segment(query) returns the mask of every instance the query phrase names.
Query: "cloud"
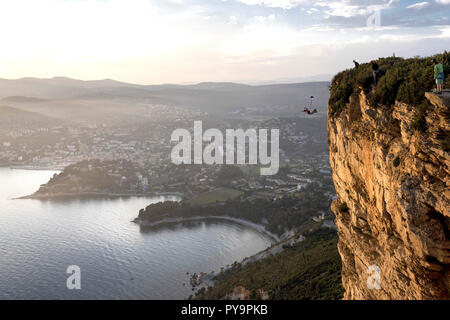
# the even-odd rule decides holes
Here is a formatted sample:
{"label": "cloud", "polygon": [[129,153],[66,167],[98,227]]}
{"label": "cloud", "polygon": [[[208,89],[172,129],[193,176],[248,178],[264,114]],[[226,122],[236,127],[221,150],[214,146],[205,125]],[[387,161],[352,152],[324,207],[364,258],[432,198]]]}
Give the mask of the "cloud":
{"label": "cloud", "polygon": [[450,4],[450,0],[436,0],[436,3],[444,5],[446,5]]}
{"label": "cloud", "polygon": [[436,38],[450,39],[450,27],[446,26],[448,27],[443,27],[440,31],[442,32],[438,35],[434,36]]}
{"label": "cloud", "polygon": [[264,6],[272,8],[279,8],[286,9],[286,10],[298,7],[300,5],[308,2],[308,0],[235,0],[242,3],[243,3],[247,5],[255,5]]}
{"label": "cloud", "polygon": [[354,1],[349,0],[345,1],[319,1],[315,3],[316,6],[324,8],[326,13],[328,17],[334,16],[348,18],[360,16],[367,16],[371,14],[377,10],[385,10],[390,9],[395,2],[395,0],[387,0],[369,1],[371,2],[363,1]]}
{"label": "cloud", "polygon": [[[385,49],[400,51],[408,45],[407,53],[426,52],[432,53],[449,44],[449,6],[441,6],[450,0],[428,1],[429,5],[418,10],[419,0],[408,2],[410,9],[398,1],[376,0],[320,0],[316,2],[312,0],[110,0],[1,0],[0,5],[0,24],[2,76],[44,76],[63,75],[86,79],[109,78],[142,83],[223,80],[238,80],[244,78],[299,76],[317,73],[332,73],[345,65],[349,56],[368,57],[372,54],[384,54]],[[367,28],[366,19],[377,8],[382,9],[382,26],[375,30]],[[440,37],[436,44],[427,47],[422,44],[434,37]],[[322,70],[325,61],[334,70]]]}
{"label": "cloud", "polygon": [[236,16],[230,16],[229,19],[228,24],[233,25],[237,25],[238,23]]}
{"label": "cloud", "polygon": [[[0,1],[0,35],[3,41],[13,45],[9,48],[14,55],[14,50],[44,55],[48,57],[57,56],[59,60],[72,61],[86,59],[103,59],[108,56],[114,59],[120,59],[124,57],[158,55],[174,51],[194,43],[198,40],[195,30],[197,16],[195,12],[178,12],[168,15],[153,2],[144,0],[135,0],[131,2],[123,0],[97,1],[93,0],[79,1],[71,0],[67,1],[49,0],[34,1],[30,0]],[[9,54],[8,50],[1,50],[0,56]],[[178,28],[182,23],[185,27],[182,33]]]}
{"label": "cloud", "polygon": [[422,9],[429,6],[431,4],[428,2],[417,2],[419,3],[415,3],[406,7],[408,9]]}
{"label": "cloud", "polygon": [[255,16],[244,25],[235,33],[230,36],[223,39],[218,47],[219,52],[228,60],[245,59],[258,57],[260,58],[265,57],[269,58],[286,56],[290,55],[298,44],[299,32],[294,29],[276,23],[276,18],[273,14],[268,16]]}
{"label": "cloud", "polygon": [[313,14],[318,12],[320,11],[316,8],[312,8],[308,10],[305,12],[308,14]]}

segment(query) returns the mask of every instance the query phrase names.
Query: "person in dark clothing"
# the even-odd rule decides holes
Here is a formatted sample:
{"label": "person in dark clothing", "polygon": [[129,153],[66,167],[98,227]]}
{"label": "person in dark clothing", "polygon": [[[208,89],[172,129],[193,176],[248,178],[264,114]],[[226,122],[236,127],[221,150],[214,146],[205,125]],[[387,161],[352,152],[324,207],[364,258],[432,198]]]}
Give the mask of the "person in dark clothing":
{"label": "person in dark clothing", "polygon": [[380,72],[379,66],[376,62],[372,60],[370,63],[371,63],[373,72],[374,82],[374,86],[377,86],[381,73]]}
{"label": "person in dark clothing", "polygon": [[318,111],[317,109],[311,110],[308,108],[304,108],[304,111],[303,112],[309,115],[313,115],[319,112]]}
{"label": "person in dark clothing", "polygon": [[353,62],[355,65],[355,69],[358,69],[360,65],[357,61],[353,60]]}
{"label": "person in dark clothing", "polygon": [[305,107],[303,111],[305,113],[309,115],[312,115],[318,113],[317,109],[311,110],[312,104],[313,106],[313,101],[315,97],[313,96],[310,97],[311,101],[309,107]]}

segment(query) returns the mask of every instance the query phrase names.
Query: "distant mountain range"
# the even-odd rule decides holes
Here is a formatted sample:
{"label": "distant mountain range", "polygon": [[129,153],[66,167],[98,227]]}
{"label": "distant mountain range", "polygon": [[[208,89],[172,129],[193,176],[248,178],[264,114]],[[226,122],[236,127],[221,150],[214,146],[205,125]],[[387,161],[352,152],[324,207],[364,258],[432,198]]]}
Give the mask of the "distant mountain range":
{"label": "distant mountain range", "polygon": [[318,75],[303,77],[289,77],[281,78],[269,81],[245,81],[246,84],[255,85],[279,84],[296,83],[318,82],[331,82],[333,75],[331,74],[324,74],[322,75]]}
{"label": "distant mountain range", "polygon": [[[206,82],[195,84],[186,85],[174,84],[148,85],[142,85],[122,82],[109,79],[85,81],[73,79],[65,77],[56,77],[48,79],[30,77],[12,80],[8,79],[0,79],[0,98],[14,96],[44,98],[48,99],[53,98],[70,98],[75,97],[79,94],[85,94],[90,91],[107,91],[113,89],[141,89],[143,92],[180,89],[181,90],[233,90],[248,89],[260,87],[277,86],[283,85],[287,87],[298,86],[308,86],[312,82],[330,82],[322,79],[331,77],[325,75],[306,78],[293,78],[268,82],[255,82],[252,84],[245,84],[230,82]],[[295,84],[293,80],[299,80],[302,79],[311,79],[311,81],[299,81]]]}
{"label": "distant mountain range", "polygon": [[267,115],[276,116],[294,114],[299,114],[299,110],[310,104],[310,97],[315,96],[314,107],[325,115],[329,94],[329,82],[317,82],[263,85],[251,85],[227,82],[218,83],[207,82],[190,85],[164,84],[160,85],[142,85],[126,83],[108,79],[92,81],[84,81],[61,77],[57,77],[49,79],[25,78],[14,80],[0,79],[0,105],[18,108],[22,110],[36,112],[47,116],[59,118],[68,118],[85,122],[91,118],[112,116],[117,113],[119,117],[138,116],[137,108],[141,108],[146,105],[161,105],[182,107],[212,114],[227,114],[242,110],[250,110],[259,109]]}

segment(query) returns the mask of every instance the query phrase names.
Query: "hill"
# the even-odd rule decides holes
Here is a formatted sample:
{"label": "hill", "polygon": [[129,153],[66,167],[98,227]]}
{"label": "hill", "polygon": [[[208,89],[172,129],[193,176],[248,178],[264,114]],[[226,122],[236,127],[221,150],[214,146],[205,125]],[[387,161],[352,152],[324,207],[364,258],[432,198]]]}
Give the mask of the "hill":
{"label": "hill", "polygon": [[[429,92],[433,87],[433,69],[430,58],[414,59],[386,58],[379,61],[384,74],[376,88],[370,88],[367,65],[357,70],[347,70],[337,75],[333,81],[329,109],[329,123],[330,159],[338,200],[332,205],[339,231],[339,250],[342,260],[342,278],[345,290],[345,299],[420,299],[450,299],[450,157],[449,153],[450,135],[450,91],[440,95]],[[450,55],[445,53],[436,57],[449,67]]]}
{"label": "hill", "polygon": [[6,104],[11,103],[37,103],[42,102],[47,100],[43,99],[31,97],[19,96],[10,96],[12,97],[8,97],[1,99],[1,102]]}
{"label": "hill", "polygon": [[235,263],[232,268],[221,273],[217,276],[215,285],[207,289],[202,289],[196,294],[196,299],[205,300],[213,300],[226,299],[237,300],[260,299],[283,300],[334,300],[341,299],[343,295],[343,289],[341,283],[341,264],[336,246],[337,242],[337,235],[335,231],[321,228],[307,235],[306,240],[290,245],[285,245],[283,251],[261,260],[247,263]]}
{"label": "hill", "polygon": [[57,119],[32,112],[22,110],[15,108],[4,106],[0,106],[0,132],[6,133],[13,129],[21,128],[24,130],[31,128],[56,126],[57,125],[62,123]]}
{"label": "hill", "polygon": [[13,107],[18,107],[38,112],[36,104],[41,98],[49,101],[45,108],[51,112],[61,107],[66,107],[70,109],[78,109],[85,104],[94,105],[107,103],[121,104],[123,108],[131,108],[137,104],[146,105],[161,105],[181,107],[211,114],[227,114],[236,110],[259,109],[261,114],[270,110],[272,115],[282,115],[298,113],[300,109],[309,104],[309,97],[313,95],[320,111],[325,112],[329,94],[328,89],[329,82],[252,86],[234,83],[201,83],[194,85],[140,85],[124,83],[111,80],[83,81],[60,77],[49,79],[26,78],[15,80],[0,79],[0,98],[4,98],[7,103]]}

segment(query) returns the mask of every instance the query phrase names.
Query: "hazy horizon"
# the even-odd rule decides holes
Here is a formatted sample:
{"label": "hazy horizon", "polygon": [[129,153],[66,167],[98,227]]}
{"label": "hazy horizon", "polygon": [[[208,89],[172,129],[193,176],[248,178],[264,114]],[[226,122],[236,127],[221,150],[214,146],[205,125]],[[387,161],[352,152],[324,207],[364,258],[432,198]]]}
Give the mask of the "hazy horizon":
{"label": "hazy horizon", "polygon": [[316,75],[307,77],[287,78],[275,79],[263,81],[252,80],[242,81],[211,81],[207,80],[196,82],[174,82],[152,83],[137,83],[108,78],[102,78],[84,79],[74,78],[62,75],[60,75],[49,77],[40,77],[28,76],[17,78],[8,78],[0,77],[0,80],[12,81],[31,80],[40,80],[44,81],[59,80],[69,80],[87,82],[97,82],[108,81],[132,85],[143,86],[162,86],[166,85],[189,86],[207,83],[221,83],[238,84],[252,86],[277,85],[282,84],[299,84],[319,82],[331,82],[333,75]]}

